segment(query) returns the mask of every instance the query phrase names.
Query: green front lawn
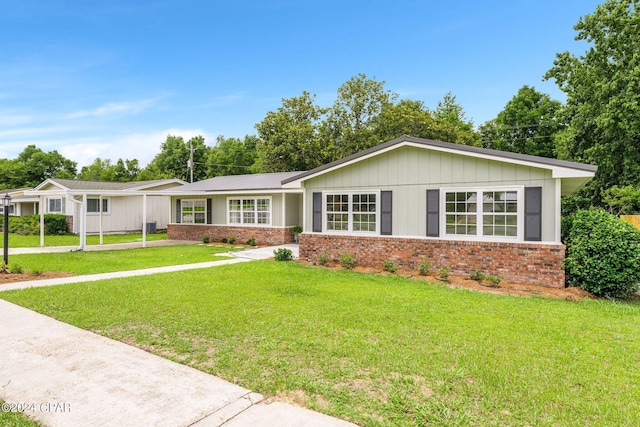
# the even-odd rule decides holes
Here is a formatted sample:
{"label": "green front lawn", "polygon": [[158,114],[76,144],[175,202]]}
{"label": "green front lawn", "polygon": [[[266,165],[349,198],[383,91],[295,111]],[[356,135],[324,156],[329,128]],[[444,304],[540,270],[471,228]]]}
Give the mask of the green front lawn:
{"label": "green front lawn", "polygon": [[[7,427],[38,427],[42,425],[40,423],[28,417],[27,414],[18,412],[11,412],[3,410],[0,410],[0,426]],[[9,405],[8,409],[12,409],[11,404],[18,404],[18,402],[7,402],[10,406]],[[4,401],[0,399],[0,404],[5,403]],[[27,403],[25,402],[19,402],[20,404]]]}
{"label": "green front lawn", "polygon": [[120,250],[48,253],[11,255],[9,259],[9,267],[19,265],[23,270],[44,272],[45,271],[61,271],[76,274],[90,274],[129,270],[221,260],[228,258],[216,255],[227,252],[235,248],[225,245],[211,246],[194,244],[190,245],[166,246]]}
{"label": "green front lawn", "polygon": [[264,261],[158,275],[79,284],[1,292],[0,296],[61,320],[134,345],[226,379],[263,394],[290,401],[364,425],[501,425],[563,426],[640,425],[640,305],[593,300],[579,302],[503,296],[454,289],[410,279],[311,268],[299,264]]}
{"label": "green front lawn", "polygon": [[[9,248],[36,247],[40,246],[40,235],[31,235],[27,236],[9,233]],[[79,246],[80,240],[80,235],[45,235],[45,246]],[[142,242],[142,233],[133,233],[131,234],[108,234],[103,235],[103,244],[131,243],[138,242]],[[166,232],[161,233],[149,233],[146,237],[146,241],[166,240],[167,236]],[[87,235],[87,245],[99,245],[99,235]],[[0,247],[4,247],[4,240],[0,232]]]}

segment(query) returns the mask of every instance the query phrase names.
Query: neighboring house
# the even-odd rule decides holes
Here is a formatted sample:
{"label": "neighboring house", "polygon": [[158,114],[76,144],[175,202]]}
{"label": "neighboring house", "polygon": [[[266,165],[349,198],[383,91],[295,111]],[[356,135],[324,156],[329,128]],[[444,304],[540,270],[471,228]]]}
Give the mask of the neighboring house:
{"label": "neighboring house", "polygon": [[[7,194],[11,197],[11,205],[9,209],[9,214],[13,216],[27,216],[39,213],[38,212],[38,198],[35,196],[26,196],[24,193],[33,189],[31,188],[24,188],[20,189],[0,190],[0,198]],[[4,213],[3,206],[0,204],[0,214]]]}
{"label": "neighboring house", "polygon": [[167,179],[150,181],[122,182],[87,181],[63,179],[48,179],[30,191],[24,191],[27,196],[36,197],[43,208],[39,211],[44,214],[62,214],[67,216],[70,231],[74,233],[94,234],[140,232],[143,228],[142,224],[154,224],[156,229],[165,229],[170,221],[170,200],[168,196],[156,194],[160,191],[181,186],[186,182],[176,179]]}
{"label": "neighboring house", "polygon": [[295,241],[289,231],[292,227],[300,224],[302,220],[302,188],[283,189],[282,181],[300,174],[300,172],[282,173],[223,176],[213,178],[186,185],[179,188],[164,191],[172,195],[172,204],[171,222],[168,226],[168,238],[175,239],[201,240],[205,236],[217,241],[223,238],[235,237],[238,243],[244,243],[253,237],[258,243],[276,245]]}

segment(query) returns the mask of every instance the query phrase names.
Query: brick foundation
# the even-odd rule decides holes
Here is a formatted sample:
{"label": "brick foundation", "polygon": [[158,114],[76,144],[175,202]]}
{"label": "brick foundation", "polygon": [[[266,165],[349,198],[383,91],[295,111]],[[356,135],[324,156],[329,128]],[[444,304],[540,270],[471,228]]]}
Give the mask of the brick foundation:
{"label": "brick foundation", "polygon": [[539,244],[520,242],[515,243],[495,242],[477,242],[450,240],[363,236],[345,236],[310,233],[302,233],[300,237],[299,247],[300,259],[316,260],[319,254],[328,252],[332,259],[337,259],[340,252],[354,253],[359,264],[364,265],[380,266],[385,260],[390,260],[407,268],[416,269],[423,255],[431,265],[432,270],[449,267],[452,275],[468,275],[479,268],[486,274],[499,274],[504,276],[506,280],[516,283],[527,283],[560,288],[565,287],[565,273],[562,266],[565,255],[565,246],[560,244]]}
{"label": "brick foundation", "polygon": [[238,244],[245,244],[251,237],[255,238],[257,245],[279,245],[287,243],[294,243],[294,237],[289,233],[290,228],[252,227],[225,226],[221,225],[168,224],[167,229],[167,233],[168,239],[202,241],[204,235],[209,236],[210,241],[219,241],[223,238],[235,237]]}

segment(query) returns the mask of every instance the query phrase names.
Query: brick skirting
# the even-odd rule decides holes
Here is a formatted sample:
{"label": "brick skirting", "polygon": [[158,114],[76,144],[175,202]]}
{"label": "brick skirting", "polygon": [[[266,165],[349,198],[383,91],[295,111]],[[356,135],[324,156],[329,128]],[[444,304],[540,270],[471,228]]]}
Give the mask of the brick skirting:
{"label": "brick skirting", "polygon": [[287,243],[294,243],[294,237],[289,233],[290,228],[260,227],[242,227],[234,226],[194,224],[168,224],[167,229],[167,233],[168,239],[185,240],[201,241],[205,235],[209,237],[211,242],[219,241],[223,238],[235,237],[237,243],[242,244],[246,243],[251,237],[255,238],[257,245],[279,245]]}
{"label": "brick skirting", "polygon": [[562,266],[565,256],[565,246],[552,244],[488,242],[367,236],[346,236],[310,233],[304,233],[299,236],[299,245],[300,259],[306,259],[315,262],[320,254],[327,252],[335,260],[341,252],[353,253],[360,265],[381,266],[386,259],[399,264],[406,268],[416,269],[424,256],[431,265],[432,270],[449,267],[452,275],[468,275],[479,268],[486,274],[503,275],[506,280],[516,283],[527,283],[560,288],[565,286],[565,273]]}

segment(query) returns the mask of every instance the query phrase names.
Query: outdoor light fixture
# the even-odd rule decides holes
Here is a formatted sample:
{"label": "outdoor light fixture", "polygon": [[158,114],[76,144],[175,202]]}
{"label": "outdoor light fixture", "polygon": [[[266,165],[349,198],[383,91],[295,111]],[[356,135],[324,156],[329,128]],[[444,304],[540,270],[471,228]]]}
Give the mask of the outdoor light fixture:
{"label": "outdoor light fixture", "polygon": [[4,224],[3,228],[4,236],[4,262],[5,266],[8,265],[8,244],[9,222],[9,209],[11,202],[11,198],[7,192],[2,199],[3,210],[4,212]]}

